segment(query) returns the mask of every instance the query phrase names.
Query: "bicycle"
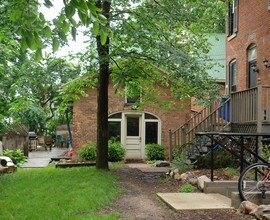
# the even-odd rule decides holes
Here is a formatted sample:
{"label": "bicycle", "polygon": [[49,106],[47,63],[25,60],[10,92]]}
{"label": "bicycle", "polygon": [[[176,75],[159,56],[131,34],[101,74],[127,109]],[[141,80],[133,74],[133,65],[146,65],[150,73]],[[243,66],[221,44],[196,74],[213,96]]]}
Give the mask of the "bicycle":
{"label": "bicycle", "polygon": [[[177,156],[182,155],[180,156],[185,157],[185,163],[191,165],[193,165],[197,163],[199,157],[209,155],[211,152],[211,142],[210,140],[200,139],[193,143],[186,143],[182,145],[181,146],[181,147],[176,150],[179,152],[174,152],[174,155]],[[221,150],[221,146],[218,144],[216,144],[213,149],[216,150]]]}
{"label": "bicycle", "polygon": [[266,197],[266,192],[270,190],[270,165],[268,164],[260,163],[256,163],[246,167],[246,168],[241,174],[239,178],[238,184],[238,188],[240,197],[243,201],[250,201],[254,203],[258,203],[258,200],[260,200],[260,198],[265,199]]}
{"label": "bicycle", "polygon": [[[255,163],[246,167],[240,175],[238,182],[238,189],[240,197],[243,201],[249,201],[255,203],[263,203],[261,199],[266,199],[266,195],[268,190],[270,194],[270,164],[264,163]],[[267,140],[262,142],[270,144],[270,140],[269,139]],[[269,145],[267,147],[269,150]]]}

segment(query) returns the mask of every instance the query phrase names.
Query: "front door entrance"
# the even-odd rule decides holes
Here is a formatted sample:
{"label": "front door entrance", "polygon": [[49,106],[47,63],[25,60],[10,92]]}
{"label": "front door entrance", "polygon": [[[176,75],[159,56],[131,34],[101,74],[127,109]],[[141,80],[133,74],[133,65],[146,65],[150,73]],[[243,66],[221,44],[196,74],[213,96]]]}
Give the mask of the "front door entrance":
{"label": "front door entrance", "polygon": [[126,155],[126,159],[142,159],[142,146],[141,127],[142,116],[140,115],[126,115],[125,119],[126,123],[125,130],[126,135],[125,136]]}
{"label": "front door entrance", "polygon": [[125,159],[131,159],[138,160],[145,159],[145,144],[151,144],[155,143],[160,144],[161,142],[161,126],[160,119],[156,116],[150,113],[143,112],[125,111],[122,112],[118,112],[114,113],[109,116],[109,138],[113,138],[115,140],[120,141],[123,146],[124,146],[126,150]]}

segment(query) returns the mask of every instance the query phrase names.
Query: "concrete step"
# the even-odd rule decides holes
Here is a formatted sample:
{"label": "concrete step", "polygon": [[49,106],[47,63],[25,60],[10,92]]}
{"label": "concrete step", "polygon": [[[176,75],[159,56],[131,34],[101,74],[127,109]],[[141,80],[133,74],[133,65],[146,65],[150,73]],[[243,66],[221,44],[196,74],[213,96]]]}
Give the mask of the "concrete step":
{"label": "concrete step", "polygon": [[[237,209],[239,208],[240,204],[242,201],[239,195],[238,188],[238,181],[215,181],[213,182],[205,182],[205,184],[204,193],[208,194],[209,193],[218,193],[227,197],[231,199],[231,206]],[[252,202],[256,204],[270,204],[270,192],[266,192],[266,196],[263,199],[261,193],[254,193],[254,196]]]}
{"label": "concrete step", "polygon": [[237,187],[238,182],[236,181],[215,181],[213,182],[205,182],[205,186],[204,191],[206,193],[218,193],[222,195],[226,196],[230,198],[231,196],[231,192],[235,191],[238,192],[238,185]]}
{"label": "concrete step", "polygon": [[205,184],[204,193],[208,194],[209,193],[218,193],[225,196],[229,198],[231,198],[231,206],[238,209],[241,202],[238,191],[238,181],[215,181],[213,182],[205,182]]}

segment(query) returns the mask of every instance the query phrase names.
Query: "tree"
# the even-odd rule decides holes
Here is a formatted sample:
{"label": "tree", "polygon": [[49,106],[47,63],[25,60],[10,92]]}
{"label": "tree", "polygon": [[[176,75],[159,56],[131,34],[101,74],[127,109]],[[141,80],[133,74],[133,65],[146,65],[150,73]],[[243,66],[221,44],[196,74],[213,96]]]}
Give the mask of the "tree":
{"label": "tree", "polygon": [[[15,79],[13,81],[11,89],[13,94],[16,94],[10,104],[11,112],[11,116],[15,123],[20,123],[29,125],[30,129],[40,135],[46,134],[51,131],[47,128],[52,126],[48,125],[54,122],[55,112],[57,109],[58,102],[56,102],[56,98],[62,85],[78,77],[80,73],[80,68],[71,63],[68,62],[61,58],[49,57],[38,63],[30,57],[25,59],[18,72]],[[65,121],[63,116],[62,122]]]}
{"label": "tree", "polygon": [[[205,38],[205,33],[220,30],[224,23],[223,16],[225,7],[223,1],[209,0],[186,0],[180,1],[162,0],[138,0],[128,1],[106,0],[64,0],[65,6],[58,18],[53,21],[53,27],[49,26],[41,13],[36,13],[37,1],[23,5],[24,1],[16,0],[13,9],[12,19],[19,28],[18,33],[22,36],[21,45],[24,51],[28,47],[36,52],[36,58],[41,59],[43,46],[49,42],[53,45],[53,52],[57,49],[61,43],[65,43],[69,32],[75,40],[77,27],[81,23],[90,28],[89,36],[95,36],[98,65],[98,79],[97,88],[98,92],[97,131],[97,168],[108,169],[108,147],[107,143],[108,135],[108,88],[109,76],[113,70],[118,74],[113,77],[120,87],[128,86],[136,90],[144,88],[145,80],[149,78],[153,89],[157,79],[163,85],[171,86],[172,94],[178,99],[201,94],[211,96],[213,81],[206,73],[205,68],[197,59],[207,59],[206,53],[209,46]],[[120,57],[133,65],[120,65]],[[45,0],[45,5],[49,7],[53,4],[50,0]],[[76,12],[79,16],[80,23],[73,19]],[[116,68],[110,69],[111,61],[115,64]],[[152,91],[148,89],[143,90],[144,95]],[[113,39],[110,33],[114,34]],[[140,67],[144,67],[139,71]]]}

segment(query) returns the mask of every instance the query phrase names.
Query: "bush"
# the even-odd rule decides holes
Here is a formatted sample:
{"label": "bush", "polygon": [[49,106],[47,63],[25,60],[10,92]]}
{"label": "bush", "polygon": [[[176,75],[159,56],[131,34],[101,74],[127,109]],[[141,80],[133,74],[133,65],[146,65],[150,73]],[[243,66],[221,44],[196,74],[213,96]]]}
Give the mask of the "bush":
{"label": "bush", "polygon": [[[111,140],[109,140],[108,145],[108,160],[112,162],[115,162],[120,161],[123,159],[125,154],[125,150],[119,141]],[[91,161],[96,160],[97,152],[96,144],[92,144],[87,144],[83,145],[81,149],[79,151],[79,155],[82,159]]]}
{"label": "bush", "polygon": [[186,155],[182,153],[181,155],[180,153],[176,156],[175,156],[172,162],[174,168],[178,168],[181,172],[185,172],[194,168],[194,165],[189,163],[187,160],[187,156]]}
{"label": "bush", "polygon": [[146,147],[146,155],[148,160],[162,160],[164,159],[165,147],[163,145],[157,144],[147,144]]}
{"label": "bush", "polygon": [[22,150],[21,149],[13,150],[8,150],[8,149],[3,152],[3,155],[8,157],[11,158],[14,163],[17,167],[21,167],[23,163],[25,163],[27,161],[27,157],[25,156],[24,155]]}
{"label": "bush", "polygon": [[87,160],[92,161],[96,160],[96,154],[97,156],[96,149],[96,144],[93,143],[89,144],[90,143],[83,145],[81,149],[79,151],[79,158],[80,156],[83,160]]}
{"label": "bush", "polygon": [[108,160],[112,162],[115,162],[123,160],[123,159],[125,155],[125,150],[120,142],[115,140],[109,140],[108,145]]}
{"label": "bush", "polygon": [[[215,151],[214,154],[214,168],[216,169],[221,168],[232,167],[236,167],[238,166],[238,162],[234,158],[229,152],[219,151]],[[198,162],[196,164],[197,168],[202,168],[206,169],[211,168],[211,155],[209,154],[207,155],[201,156],[198,158]]]}

